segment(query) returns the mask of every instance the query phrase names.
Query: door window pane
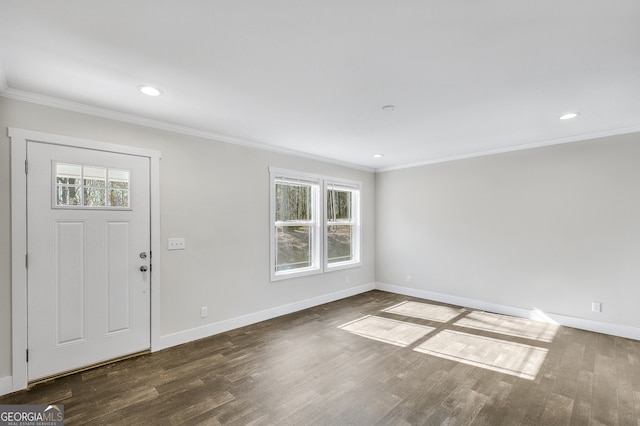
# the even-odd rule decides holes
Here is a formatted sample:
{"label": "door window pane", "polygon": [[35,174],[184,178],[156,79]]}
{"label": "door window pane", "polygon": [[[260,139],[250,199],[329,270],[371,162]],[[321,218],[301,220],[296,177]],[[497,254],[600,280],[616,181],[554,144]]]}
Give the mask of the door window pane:
{"label": "door window pane", "polygon": [[71,186],[67,186],[61,185],[56,187],[56,206],[78,206],[82,204],[81,190],[79,187]]}
{"label": "door window pane", "polygon": [[83,183],[85,187],[84,192],[84,200],[83,205],[89,207],[104,207],[106,204],[106,179],[107,169],[105,168],[90,167],[84,166],[83,169]]}
{"label": "door window pane", "polygon": [[109,206],[116,207],[129,207],[129,191],[125,189],[110,189],[109,192]]}
{"label": "door window pane", "polygon": [[104,167],[56,163],[54,168],[55,172],[54,183],[54,206],[80,208],[110,208],[125,209],[130,207],[130,170],[109,169]]}
{"label": "door window pane", "polygon": [[65,164],[56,164],[56,184],[76,185],[81,185],[82,166]]}
{"label": "door window pane", "polygon": [[119,170],[109,169],[109,188],[125,189],[129,189],[129,170]]}
{"label": "door window pane", "polygon": [[97,188],[85,187],[84,192],[84,206],[91,207],[104,207],[106,200],[105,196],[106,196],[106,188]]}
{"label": "door window pane", "polygon": [[55,180],[56,184],[55,201],[56,205],[73,206],[78,206],[82,204],[82,167],[78,165],[64,164],[56,164],[56,176]]}
{"label": "door window pane", "polygon": [[87,167],[85,165],[83,174],[84,176],[84,185],[94,187],[106,187],[106,177],[107,169],[103,168]]}

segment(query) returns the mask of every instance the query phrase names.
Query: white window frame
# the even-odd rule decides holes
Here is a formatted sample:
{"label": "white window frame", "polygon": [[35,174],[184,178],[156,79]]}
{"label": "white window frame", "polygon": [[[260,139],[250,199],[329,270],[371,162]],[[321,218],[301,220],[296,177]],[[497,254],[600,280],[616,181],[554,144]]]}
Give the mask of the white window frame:
{"label": "white window frame", "polygon": [[[270,275],[271,281],[275,281],[329,272],[361,266],[361,200],[362,182],[343,179],[278,168],[270,167],[270,226]],[[343,222],[335,224],[350,224],[353,228],[352,238],[353,260],[328,264],[328,250],[327,227],[333,223],[328,220],[327,199],[327,190],[333,188],[352,191],[352,219],[349,223]],[[277,254],[276,239],[276,227],[285,225],[290,226],[312,226],[311,242],[312,266],[283,271],[276,271],[276,258]],[[280,182],[286,182],[308,184],[312,186],[312,219],[308,221],[280,223],[276,221],[276,185]]]}
{"label": "white window frame", "polygon": [[[270,168],[270,179],[271,183],[270,196],[270,259],[271,281],[275,281],[290,278],[317,274],[322,272],[321,248],[322,240],[321,236],[322,234],[321,226],[322,222],[320,215],[320,202],[321,198],[320,193],[322,182],[317,176],[313,175],[290,171]],[[276,228],[280,226],[306,226],[310,227],[310,235],[311,265],[307,267],[281,271],[276,270],[277,249],[276,244]],[[282,222],[276,221],[276,183],[285,183],[309,185],[311,188],[311,219],[306,221],[292,222]]]}
{"label": "white window frame", "polygon": [[[350,181],[339,179],[325,179],[323,187],[324,209],[324,225],[323,229],[324,233],[324,268],[325,272],[338,270],[355,267],[361,265],[361,238],[360,215],[360,206],[361,182]],[[328,248],[329,248],[327,227],[333,225],[348,225],[352,226],[352,259],[348,261],[329,263]],[[352,196],[351,203],[351,220],[347,222],[343,221],[329,221],[328,200],[327,194],[330,189],[333,189],[351,192]]]}

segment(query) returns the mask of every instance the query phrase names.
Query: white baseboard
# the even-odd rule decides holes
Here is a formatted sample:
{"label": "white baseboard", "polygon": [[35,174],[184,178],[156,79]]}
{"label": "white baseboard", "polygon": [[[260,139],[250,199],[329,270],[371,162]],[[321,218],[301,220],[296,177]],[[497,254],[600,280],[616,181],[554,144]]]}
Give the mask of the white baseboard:
{"label": "white baseboard", "polygon": [[640,340],[640,328],[616,324],[600,322],[591,320],[544,312],[537,310],[521,308],[451,295],[395,285],[383,283],[376,283],[376,289],[393,293],[405,295],[454,305],[487,311],[561,325],[575,328],[637,340]]}
{"label": "white baseboard", "polygon": [[5,377],[0,377],[0,395],[4,395],[10,393],[14,391],[13,386],[13,377],[11,376],[7,376]]}
{"label": "white baseboard", "polygon": [[200,327],[171,334],[160,337],[158,347],[153,351],[167,348],[181,344],[215,335],[224,332],[249,325],[298,311],[349,297],[376,289],[375,283],[369,283],[332,293],[273,308],[226,320],[210,324]]}
{"label": "white baseboard", "polygon": [[[640,328],[601,322],[567,316],[488,302],[484,301],[384,283],[370,283],[332,293],[230,319],[161,337],[159,346],[154,351],[171,347],[270,319],[309,308],[349,297],[376,289],[393,293],[465,307],[536,320],[601,333],[633,339],[640,340]],[[13,392],[13,376],[0,377],[0,396]]]}

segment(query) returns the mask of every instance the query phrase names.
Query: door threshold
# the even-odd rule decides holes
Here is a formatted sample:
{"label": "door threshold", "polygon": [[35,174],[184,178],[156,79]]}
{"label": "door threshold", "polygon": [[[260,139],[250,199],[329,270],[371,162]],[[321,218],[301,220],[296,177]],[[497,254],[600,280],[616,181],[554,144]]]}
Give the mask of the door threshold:
{"label": "door threshold", "polygon": [[54,375],[34,380],[28,383],[27,389],[31,389],[38,385],[52,382],[58,379],[97,368],[122,361],[151,353],[151,349],[146,349],[146,350],[122,356],[86,366],[56,374]]}

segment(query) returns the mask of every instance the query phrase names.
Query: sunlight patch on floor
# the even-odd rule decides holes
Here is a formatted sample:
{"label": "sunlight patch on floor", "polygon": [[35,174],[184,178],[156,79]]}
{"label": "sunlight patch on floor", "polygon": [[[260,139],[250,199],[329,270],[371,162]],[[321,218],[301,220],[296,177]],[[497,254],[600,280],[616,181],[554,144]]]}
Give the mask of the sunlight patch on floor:
{"label": "sunlight patch on floor", "polygon": [[457,308],[410,301],[407,301],[383,310],[385,312],[434,321],[443,322],[449,321],[463,313],[466,310]]}
{"label": "sunlight patch on floor", "polygon": [[340,326],[339,328],[364,337],[398,346],[405,347],[410,345],[434,330],[434,328],[381,317],[371,316],[366,316]]}
{"label": "sunlight patch on floor", "polygon": [[545,323],[522,318],[518,318],[483,312],[474,311],[470,313],[463,318],[455,322],[456,326],[464,327],[517,337],[532,339],[545,342],[552,342],[559,327],[558,325]]}
{"label": "sunlight patch on floor", "polygon": [[439,357],[462,363],[495,371],[531,380],[535,379],[546,357],[548,349],[481,336],[471,335],[466,333],[450,330],[443,330],[415,348],[414,350],[422,353]]}

